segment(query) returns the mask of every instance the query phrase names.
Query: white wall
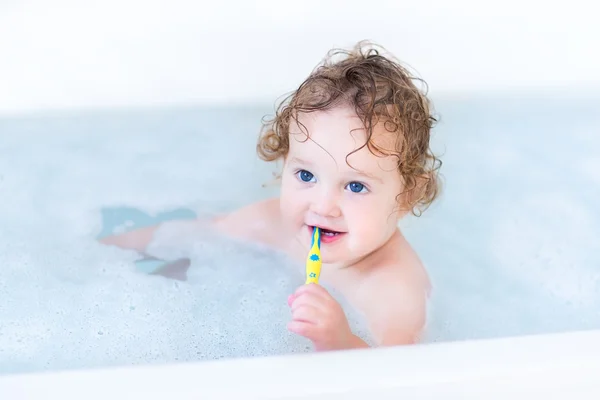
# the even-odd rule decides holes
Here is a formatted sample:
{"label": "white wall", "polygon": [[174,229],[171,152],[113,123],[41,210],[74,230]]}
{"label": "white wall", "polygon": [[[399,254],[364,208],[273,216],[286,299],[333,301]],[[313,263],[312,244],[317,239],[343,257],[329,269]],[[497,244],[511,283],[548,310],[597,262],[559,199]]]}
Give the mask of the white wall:
{"label": "white wall", "polygon": [[295,88],[331,46],[348,46],[365,37],[377,41],[414,67],[430,84],[432,92],[505,90],[526,87],[600,87],[600,58],[596,51],[600,33],[600,24],[593,22],[592,2],[581,0],[555,3],[529,0],[478,1],[470,0],[391,1],[255,0],[250,1],[134,0],[77,1],[73,0],[3,0],[0,4],[0,113],[59,108],[158,104],[190,102],[215,102],[274,101],[276,97]]}

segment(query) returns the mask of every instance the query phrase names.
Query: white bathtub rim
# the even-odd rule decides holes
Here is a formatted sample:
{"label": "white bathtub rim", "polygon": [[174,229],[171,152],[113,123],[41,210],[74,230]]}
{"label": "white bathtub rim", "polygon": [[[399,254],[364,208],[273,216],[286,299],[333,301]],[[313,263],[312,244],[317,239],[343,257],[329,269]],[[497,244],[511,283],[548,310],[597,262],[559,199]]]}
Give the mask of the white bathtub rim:
{"label": "white bathtub rim", "polygon": [[[520,390],[543,390],[556,395],[564,387],[572,390],[589,386],[600,393],[600,383],[595,383],[600,374],[600,330],[541,335],[427,344],[404,347],[243,359],[233,359],[182,364],[137,366],[0,376],[0,397],[15,399],[43,398],[49,394],[60,399],[120,397],[126,393],[147,399],[176,397],[180,399],[195,398],[319,398],[325,396],[372,393],[389,394],[424,393],[442,388],[447,396],[451,396],[450,390],[483,390],[499,382],[520,382]],[[511,390],[510,385],[502,384],[494,391],[498,397],[502,390]]]}

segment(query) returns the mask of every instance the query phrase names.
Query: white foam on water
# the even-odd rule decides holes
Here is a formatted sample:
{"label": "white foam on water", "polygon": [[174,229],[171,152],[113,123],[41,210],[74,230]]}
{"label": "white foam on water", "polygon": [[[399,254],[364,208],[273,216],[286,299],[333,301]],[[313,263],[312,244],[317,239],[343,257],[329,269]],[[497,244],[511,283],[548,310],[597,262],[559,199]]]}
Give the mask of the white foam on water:
{"label": "white foam on water", "polygon": [[[186,282],[140,273],[135,267],[136,253],[98,244],[95,237],[103,230],[102,209],[125,206],[137,208],[151,216],[166,210],[187,207],[201,214],[225,211],[277,193],[277,187],[261,187],[272,178],[273,167],[258,161],[254,147],[263,109],[258,109],[182,109],[51,116],[42,118],[0,120],[0,325],[0,373],[211,359],[311,351],[310,342],[285,330],[290,317],[286,297],[303,282],[302,266],[269,249],[224,238],[203,229],[175,230],[176,224],[166,225],[151,248],[154,255],[170,258],[187,257],[192,261]],[[455,340],[600,327],[600,300],[597,247],[600,212],[596,197],[600,190],[595,169],[600,136],[597,116],[569,102],[569,112],[553,112],[554,105],[530,104],[520,108],[474,99],[437,106],[444,117],[437,130],[435,147],[444,151],[445,190],[442,197],[420,218],[409,218],[401,223],[406,235],[423,259],[432,278],[433,290],[426,341]],[[369,339],[363,319],[336,292],[356,332]],[[125,218],[115,228],[130,229],[134,221]]]}
{"label": "white foam on water", "polygon": [[[2,121],[0,148],[0,255],[0,373],[180,361],[280,354],[312,351],[311,342],[286,330],[290,315],[287,298],[304,280],[302,268],[278,253],[219,237],[206,230],[180,230],[175,222],[160,229],[151,253],[170,259],[185,256],[191,260],[188,280],[184,282],[143,274],[134,268],[135,252],[101,245],[95,240],[102,227],[101,208],[132,205],[151,215],[167,209],[187,206],[201,213],[214,213],[274,194],[272,189],[262,189],[260,184],[271,178],[271,167],[258,163],[253,153],[261,112],[233,110],[234,124],[222,120],[230,113],[177,111],[170,118],[150,113],[131,119],[126,115]],[[369,340],[361,315],[353,311],[339,294],[333,293],[343,303],[354,331]],[[134,221],[125,220],[115,229],[130,229]]]}

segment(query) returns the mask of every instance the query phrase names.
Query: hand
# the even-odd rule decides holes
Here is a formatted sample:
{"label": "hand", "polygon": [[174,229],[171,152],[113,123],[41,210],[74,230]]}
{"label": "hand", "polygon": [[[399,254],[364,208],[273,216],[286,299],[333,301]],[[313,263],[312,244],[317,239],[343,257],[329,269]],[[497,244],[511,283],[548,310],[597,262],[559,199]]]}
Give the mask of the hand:
{"label": "hand", "polygon": [[288,325],[288,330],[305,337],[312,341],[317,351],[343,349],[353,347],[354,338],[343,310],[337,301],[321,286],[317,284],[307,284],[298,288],[295,293],[289,296],[288,303],[292,312],[292,320]]}

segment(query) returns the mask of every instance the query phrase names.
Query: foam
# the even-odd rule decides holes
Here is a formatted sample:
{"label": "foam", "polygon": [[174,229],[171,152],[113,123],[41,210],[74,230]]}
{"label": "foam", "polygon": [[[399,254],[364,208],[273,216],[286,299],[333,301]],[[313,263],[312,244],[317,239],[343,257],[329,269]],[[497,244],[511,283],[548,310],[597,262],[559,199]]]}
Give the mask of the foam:
{"label": "foam", "polygon": [[[134,113],[105,113],[33,119],[0,120],[0,366],[0,373],[213,359],[311,351],[310,342],[285,330],[289,315],[287,296],[303,282],[302,267],[270,250],[213,235],[207,230],[175,230],[177,223],[163,228],[151,252],[169,258],[188,256],[192,262],[186,283],[140,273],[135,267],[136,253],[100,245],[95,237],[104,231],[102,212],[111,207],[134,207],[152,217],[166,210],[187,207],[199,214],[216,213],[276,194],[276,187],[261,188],[272,176],[272,168],[255,159],[255,140],[263,110],[181,110]],[[597,252],[600,213],[595,196],[600,192],[596,175],[590,171],[600,138],[584,132],[597,132],[600,124],[591,113],[583,113],[573,128],[574,110],[562,119],[555,113],[551,121],[541,111],[520,127],[518,111],[502,112],[475,99],[472,103],[452,103],[456,110],[439,124],[436,147],[446,149],[443,169],[447,181],[443,197],[419,219],[408,218],[401,225],[428,268],[434,286],[425,341],[457,340],[600,327]],[[355,331],[369,339],[363,319],[335,292],[344,307]],[[129,229],[133,226],[125,219],[117,229]],[[557,165],[553,154],[560,154],[562,162]],[[477,116],[470,112],[476,102]],[[567,135],[572,127],[578,134]]]}
{"label": "foam", "polygon": [[[245,201],[267,197],[273,192],[260,189],[262,177],[270,178],[270,170],[263,174],[252,153],[256,133],[253,127],[263,114],[240,112],[237,123],[221,126],[220,144],[210,140],[212,129],[222,122],[219,114],[193,114],[177,111],[185,125],[171,132],[173,118],[166,118],[169,123],[146,134],[149,119],[159,125],[162,119],[148,114],[130,124],[125,117],[56,118],[44,121],[3,121],[0,154],[1,187],[0,206],[0,251],[2,255],[0,279],[0,373],[213,359],[228,357],[247,357],[312,351],[311,342],[286,330],[290,315],[286,297],[303,283],[302,269],[281,255],[264,249],[215,236],[205,230],[181,230],[177,223],[165,224],[151,250],[153,254],[170,258],[185,256],[191,259],[189,279],[183,282],[143,274],[135,269],[136,253],[98,244],[95,236],[106,231],[102,217],[105,208],[132,204],[151,217],[168,208],[186,206],[206,214],[232,208]],[[207,150],[230,143],[227,133],[238,139],[240,156],[236,164]],[[366,332],[360,315],[344,305],[355,332]],[[113,227],[118,230],[131,229],[135,221],[126,219]],[[239,191],[247,194],[240,200]]]}

